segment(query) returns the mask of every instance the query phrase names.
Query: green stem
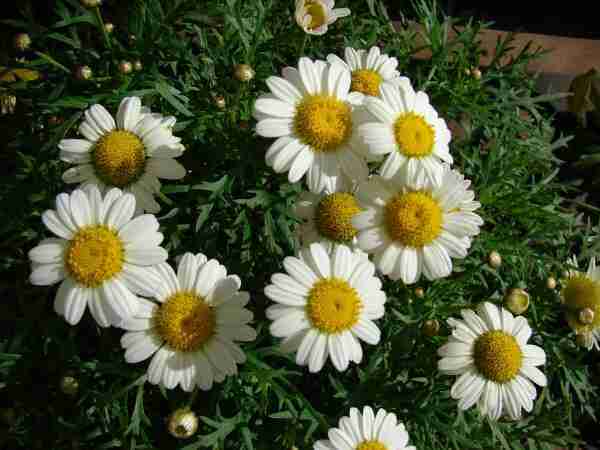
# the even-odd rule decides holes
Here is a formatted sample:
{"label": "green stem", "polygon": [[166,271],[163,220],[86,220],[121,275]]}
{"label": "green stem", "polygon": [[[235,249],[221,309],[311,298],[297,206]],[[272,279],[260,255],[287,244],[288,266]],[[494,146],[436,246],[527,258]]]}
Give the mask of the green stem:
{"label": "green stem", "polygon": [[197,386],[191,394],[189,399],[187,403],[187,407],[190,408],[191,408],[199,392],[199,388],[198,390]]}
{"label": "green stem", "polygon": [[106,45],[109,49],[112,49],[110,39],[105,27],[105,25],[101,14],[100,7],[96,7],[95,10],[96,17],[98,21],[98,26],[100,27],[103,34]]}
{"label": "green stem", "polygon": [[305,33],[299,50],[299,57],[302,57],[304,53],[307,42],[309,38],[309,34]]}
{"label": "green stem", "polygon": [[35,50],[34,54],[45,60],[51,64],[59,68],[65,72],[69,74],[71,74],[71,70],[70,70],[66,67],[55,60],[50,56],[44,53]]}

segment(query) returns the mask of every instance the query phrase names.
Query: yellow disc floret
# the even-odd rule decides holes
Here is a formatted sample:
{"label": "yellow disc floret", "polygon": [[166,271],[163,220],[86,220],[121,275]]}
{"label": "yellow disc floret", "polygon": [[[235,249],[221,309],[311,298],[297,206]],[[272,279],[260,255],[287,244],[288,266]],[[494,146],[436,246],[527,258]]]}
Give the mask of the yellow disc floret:
{"label": "yellow disc floret", "polygon": [[385,208],[385,221],[387,232],[391,238],[405,246],[420,248],[432,242],[441,232],[443,216],[442,210],[437,202],[433,199],[429,193],[423,192],[411,192],[404,194],[400,194],[392,198],[387,204]]}
{"label": "yellow disc floret", "polygon": [[496,330],[486,332],[477,338],[474,345],[474,362],[476,367],[482,376],[497,383],[505,383],[515,378],[522,366],[523,355],[520,346],[513,336],[502,331]]}
{"label": "yellow disc floret", "polygon": [[128,131],[120,130],[116,130],[104,135],[96,144],[93,153],[93,163],[98,177],[106,184],[111,186],[122,187],[127,186],[139,178],[143,171],[145,164],[145,154],[143,142],[134,134]]}
{"label": "yellow disc floret", "polygon": [[369,441],[365,441],[358,445],[356,449],[357,450],[390,450],[383,444],[378,441],[370,440]]}
{"label": "yellow disc floret", "polygon": [[[578,333],[588,333],[600,326],[600,283],[594,281],[583,274],[573,272],[573,276],[562,281],[564,286],[561,291],[561,295],[566,311],[566,317],[570,327]],[[586,315],[581,313],[587,310],[591,312],[591,320],[581,320]]]}
{"label": "yellow disc floret", "polygon": [[354,196],[348,193],[334,193],[326,196],[320,201],[316,209],[315,216],[315,220],[317,229],[321,235],[333,241],[340,242],[346,242],[351,240],[358,232],[352,225],[352,217],[361,211]]}
{"label": "yellow disc floret", "polygon": [[383,80],[382,76],[376,71],[368,69],[360,69],[352,72],[351,79],[351,91],[358,92],[371,96],[379,96],[379,88]]}
{"label": "yellow disc floret", "polygon": [[309,292],[307,306],[307,314],[313,326],[324,333],[333,334],[349,329],[356,324],[359,318],[362,307],[362,303],[355,289],[350,286],[346,281],[335,278],[328,278],[320,280],[314,284]]}
{"label": "yellow disc floret", "polygon": [[167,344],[171,349],[182,352],[191,352],[199,349],[215,334],[216,320],[214,310],[204,299],[194,293],[181,291],[171,296],[155,311],[154,322],[156,332]]}
{"label": "yellow disc floret", "polygon": [[326,14],[324,6],[322,5],[320,1],[311,0],[307,0],[305,4],[306,9],[306,13],[311,16],[311,20],[307,28],[313,30],[321,26],[326,23]]}
{"label": "yellow disc floret", "polygon": [[434,139],[435,135],[433,127],[425,121],[424,117],[411,112],[400,114],[394,124],[394,133],[399,152],[408,157],[414,157],[418,158],[427,156],[432,153],[434,146]]}
{"label": "yellow disc floret", "polygon": [[65,254],[65,265],[68,272],[79,284],[93,288],[97,287],[117,274],[121,272],[124,258],[124,251],[123,244],[116,232],[105,226],[89,226],[79,230],[72,239]]}
{"label": "yellow disc floret", "polygon": [[351,109],[349,105],[332,96],[320,95],[308,95],[297,104],[294,120],[294,128],[295,132],[303,143],[309,145],[314,151],[333,152],[349,140],[352,130]]}

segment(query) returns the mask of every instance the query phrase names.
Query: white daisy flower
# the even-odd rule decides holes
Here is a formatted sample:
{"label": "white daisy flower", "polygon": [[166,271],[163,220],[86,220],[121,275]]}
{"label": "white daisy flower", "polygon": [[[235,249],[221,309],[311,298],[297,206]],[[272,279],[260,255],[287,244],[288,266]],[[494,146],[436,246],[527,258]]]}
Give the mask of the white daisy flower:
{"label": "white daisy flower", "polygon": [[308,34],[317,35],[324,35],[328,30],[328,26],[335,22],[339,18],[349,16],[351,12],[348,8],[338,8],[334,9],[335,4],[335,0],[296,0],[295,11],[295,16],[297,24]]}
{"label": "white daisy flower", "polygon": [[111,187],[117,187],[135,195],[139,212],[145,211],[155,213],[160,210],[160,206],[154,199],[154,195],[160,191],[161,185],[158,179],[179,180],[187,174],[185,168],[174,159],[185,151],[180,139],[172,135],[172,128],[176,122],[175,118],[150,113],[147,108],[142,108],[139,97],[126,97],[121,102],[115,120],[102,105],[95,104],[85,111],[85,120],[80,124],[79,131],[86,139],[64,139],[59,142],[60,160],[77,165],[63,173],[63,181],[67,183],[97,184],[102,192]]}
{"label": "white daisy flower", "polygon": [[377,175],[360,185],[356,194],[360,205],[365,210],[353,217],[352,223],[359,231],[357,238],[359,247],[368,253],[375,255],[374,262],[380,271],[394,280],[400,279],[406,284],[415,283],[423,275],[430,280],[446,277],[452,272],[452,258],[464,258],[471,244],[471,237],[477,235],[483,222],[480,216],[472,212],[481,206],[474,199],[474,192],[468,189],[469,183],[462,175],[446,166],[443,171],[441,185],[435,185],[428,179],[422,179],[416,184],[405,184],[398,178],[388,181]]}
{"label": "white daisy flower", "polygon": [[527,321],[523,316],[515,317],[507,310],[486,301],[477,308],[477,314],[472,310],[462,310],[461,314],[464,320],[450,318],[447,323],[454,329],[447,343],[437,351],[442,358],[437,366],[443,374],[459,376],[450,391],[452,398],[459,400],[458,407],[464,411],[477,403],[481,414],[496,421],[504,413],[514,420],[521,418],[521,408],[530,413],[537,393],[531,381],[540,386],[547,386],[546,376],[536,367],[545,364],[546,355],[543,349],[535,345],[526,344],[532,333]]}
{"label": "white daisy flower", "polygon": [[361,363],[363,354],[359,339],[376,346],[380,339],[380,332],[373,320],[383,317],[386,297],[381,288],[381,281],[374,275],[375,269],[372,263],[343,245],[335,245],[329,254],[321,243],[314,243],[299,252],[299,257],[286,257],[283,262],[287,274],[279,273],[272,275],[271,284],[265,288],[265,295],[277,304],[269,307],[265,313],[272,322],[270,329],[272,336],[284,338],[281,348],[287,352],[296,352],[296,362],[300,365],[308,365],[310,373],[320,371],[329,357],[338,371],[346,370],[350,362]]}
{"label": "white daisy flower", "polygon": [[368,167],[363,156],[365,152],[354,131],[352,104],[360,94],[349,93],[350,85],[350,75],[343,67],[303,57],[299,61],[298,70],[289,66],[283,69],[283,77],[270,76],[266,82],[272,92],[257,99],[254,106],[254,116],[258,120],[256,131],[261,136],[278,138],[266,152],[266,163],[278,173],[288,172],[289,182],[296,182],[306,175],[307,183],[311,192],[319,193],[326,188],[333,189],[338,185],[338,177],[345,176],[355,183],[368,177]]}
{"label": "white daisy flower", "polygon": [[382,409],[378,410],[375,415],[371,407],[367,406],[363,408],[362,414],[357,408],[350,408],[350,416],[345,416],[340,419],[338,427],[330,429],[328,433],[329,440],[319,440],[314,445],[314,450],[416,450],[415,446],[407,446],[409,437],[404,424],[398,421],[395,413],[389,413]]}
{"label": "white daisy flower", "polygon": [[382,54],[379,48],[375,46],[368,51],[363,49],[356,50],[350,47],[346,47],[345,52],[345,61],[334,54],[329,54],[327,58],[328,62],[332,64],[338,64],[344,67],[351,75],[351,92],[357,92],[369,96],[379,97],[380,93],[379,89],[382,83],[389,83],[397,87],[401,87],[404,83],[410,85],[409,79],[405,77],[401,77],[399,72],[396,69],[398,65],[398,60],[394,57],[390,57],[386,54]]}
{"label": "white daisy flower", "polygon": [[294,206],[294,214],[303,221],[297,228],[297,233],[301,246],[305,247],[314,242],[322,242],[329,253],[331,246],[337,243],[349,245],[352,249],[356,248],[356,236],[358,231],[352,224],[352,217],[358,214],[361,210],[350,186],[341,186],[339,190],[332,192],[327,189],[321,194],[316,194],[304,191],[298,197]]}
{"label": "white daisy flower", "polygon": [[568,261],[569,265],[574,268],[566,271],[565,277],[561,279],[562,288],[560,293],[562,302],[564,306],[566,318],[569,325],[576,333],[584,347],[590,350],[594,348],[600,351],[600,268],[596,267],[595,256],[590,259],[587,272],[583,273],[579,271],[576,257],[572,256]]}
{"label": "white daisy flower", "polygon": [[226,376],[237,374],[237,365],[245,362],[246,356],[235,341],[252,341],[256,339],[256,331],[247,324],[253,319],[253,314],[245,307],[249,300],[249,293],[239,290],[241,283],[239,276],[227,274],[227,269],[215,259],[207,260],[206,255],[186,253],[180,260],[176,274],[168,263],[157,265],[156,270],[162,281],[152,295],[158,303],[140,298],[141,305],[134,318],[123,322],[121,328],[128,330],[120,340],[125,351],[125,358],[128,363],[137,363],[153,356],[148,368],[148,382],[172,389],[179,384],[184,391],[191,391],[196,386],[208,391],[215,382],[222,382]]}
{"label": "white daisy flower", "polygon": [[449,152],[449,145],[451,134],[445,122],[430,104],[427,94],[421,91],[415,92],[409,81],[401,78],[400,87],[389,84],[382,84],[380,88],[380,98],[367,97],[364,102],[365,109],[373,116],[370,122],[361,124],[358,128],[358,132],[368,147],[368,152],[374,155],[388,155],[378,173],[385,178],[391,178],[400,175],[409,181],[421,171],[435,183],[441,182],[444,161],[452,165],[453,159]]}
{"label": "white daisy flower", "polygon": [[103,199],[97,186],[89,186],[83,190],[77,189],[70,194],[60,193],[56,199],[56,210],[48,210],[43,213],[42,220],[46,227],[58,237],[44,240],[28,253],[33,266],[29,281],[35,285],[50,285],[63,281],[57,291],[54,305],[55,311],[73,325],[79,322],[87,306],[98,324],[103,327],[117,325],[124,319],[132,316],[136,311],[138,303],[134,293],[148,295],[160,281],[151,267],[166,260],[168,252],[159,246],[164,237],[158,230],[159,224],[154,215],[146,214],[132,219],[135,209],[135,197],[116,188],[109,190]]}

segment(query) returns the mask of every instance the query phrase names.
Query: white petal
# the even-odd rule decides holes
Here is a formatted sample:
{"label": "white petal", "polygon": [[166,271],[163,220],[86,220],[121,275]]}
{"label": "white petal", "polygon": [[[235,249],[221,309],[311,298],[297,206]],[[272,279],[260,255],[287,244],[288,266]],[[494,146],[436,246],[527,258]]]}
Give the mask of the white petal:
{"label": "white petal", "polygon": [[116,116],[118,129],[133,131],[141,118],[140,114],[141,110],[141,100],[137,97],[125,97],[121,102]]}
{"label": "white petal", "polygon": [[279,77],[274,76],[270,76],[266,81],[267,85],[273,94],[283,101],[288,103],[293,104],[302,99],[301,94],[295,86],[287,80]]}
{"label": "white petal", "polygon": [[309,371],[313,373],[319,372],[323,367],[327,359],[328,355],[328,349],[327,336],[323,334],[319,334],[313,345],[308,359]]}
{"label": "white petal", "polygon": [[184,178],[187,172],[185,168],[176,160],[169,158],[150,158],[147,163],[146,168],[147,171],[159,178],[170,180],[178,180]]}
{"label": "white petal", "polygon": [[51,285],[63,280],[66,276],[66,274],[63,261],[59,263],[35,265],[29,278],[30,283],[38,286]]}

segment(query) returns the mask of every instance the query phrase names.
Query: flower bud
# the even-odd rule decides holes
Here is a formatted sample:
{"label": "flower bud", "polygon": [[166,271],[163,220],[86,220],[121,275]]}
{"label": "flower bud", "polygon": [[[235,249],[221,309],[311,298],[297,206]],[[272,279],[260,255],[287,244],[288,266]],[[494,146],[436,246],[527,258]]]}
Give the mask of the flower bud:
{"label": "flower bud", "polygon": [[422,332],[425,336],[430,337],[432,337],[438,335],[440,329],[440,325],[438,321],[434,319],[429,319],[431,320],[426,320],[423,324],[422,328]]}
{"label": "flower bud", "polygon": [[551,290],[555,289],[557,285],[556,279],[552,277],[548,277],[546,281],[546,287]]}
{"label": "flower bud", "polygon": [[500,267],[502,263],[502,258],[500,254],[496,251],[493,251],[489,253],[488,258],[488,263],[492,268],[496,269]]}
{"label": "flower bud", "polygon": [[198,428],[198,417],[188,408],[180,408],[172,413],[168,420],[168,429],[171,435],[180,439],[185,439],[194,435]]}
{"label": "flower bud", "polygon": [[595,311],[590,308],[584,308],[579,311],[578,319],[580,323],[586,325],[590,325],[593,323],[595,314],[594,312]]}
{"label": "flower bud", "polygon": [[118,69],[121,74],[128,74],[132,72],[133,68],[131,62],[124,60],[119,63]]}
{"label": "flower bud", "polygon": [[14,36],[14,41],[13,41],[15,49],[22,52],[23,51],[28,50],[31,45],[32,41],[28,33],[19,33]]}
{"label": "flower bud", "polygon": [[77,395],[79,388],[79,383],[75,377],[68,375],[66,375],[61,378],[60,383],[60,389],[64,394],[69,396],[73,396]]}
{"label": "flower bud", "polygon": [[509,290],[505,297],[504,302],[505,307],[512,313],[515,315],[520,315],[527,311],[530,301],[530,297],[528,293],[524,290],[519,288],[515,288]]}
{"label": "flower bud", "polygon": [[81,66],[77,66],[75,70],[75,76],[78,80],[82,80],[83,81],[91,79],[93,75],[92,69],[88,66],[87,65],[83,65]]}
{"label": "flower bud", "polygon": [[241,82],[248,82],[254,78],[255,72],[250,65],[246,64],[239,64],[234,67],[234,75],[237,80]]}

